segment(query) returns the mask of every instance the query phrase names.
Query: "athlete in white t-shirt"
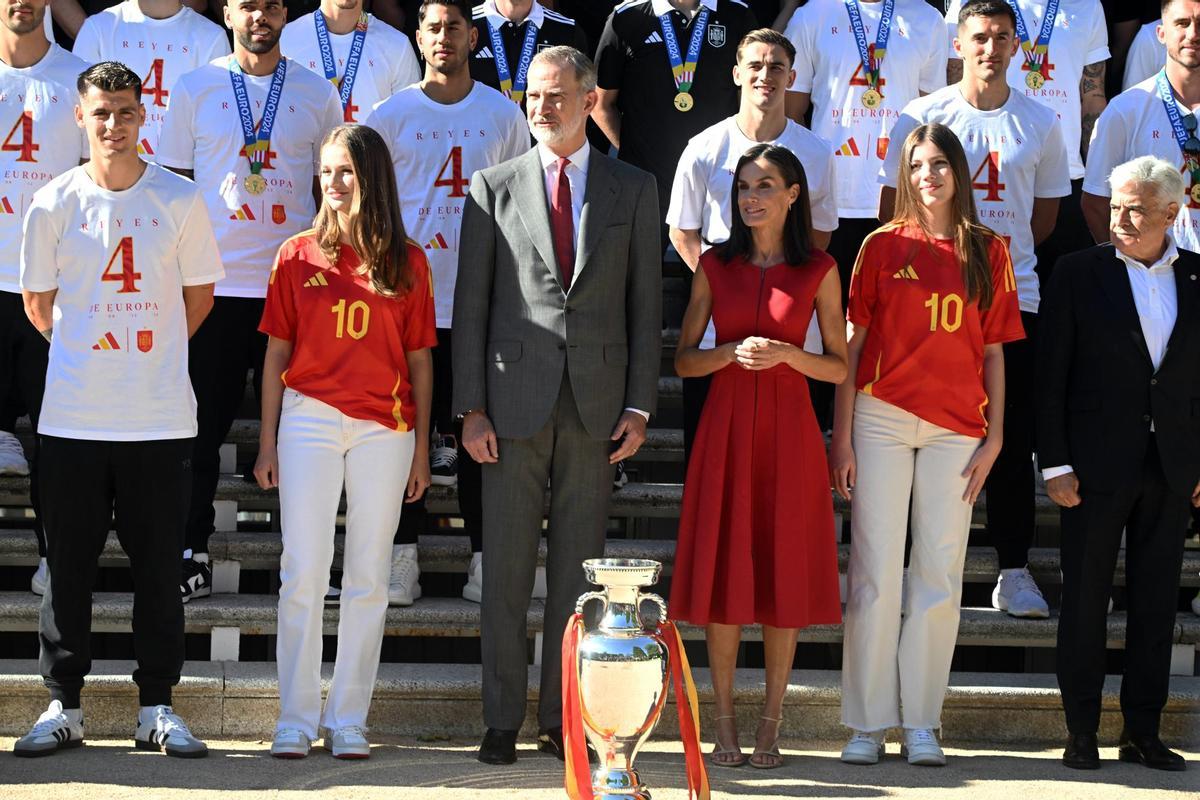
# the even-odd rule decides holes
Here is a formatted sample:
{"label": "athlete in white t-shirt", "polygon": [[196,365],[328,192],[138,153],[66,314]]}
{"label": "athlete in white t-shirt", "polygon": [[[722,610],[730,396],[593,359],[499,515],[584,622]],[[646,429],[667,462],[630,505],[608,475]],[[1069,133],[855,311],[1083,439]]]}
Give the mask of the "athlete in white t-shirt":
{"label": "athlete in white t-shirt", "polygon": [[361,122],[369,116],[373,108],[401,89],[420,80],[421,71],[411,44],[403,33],[363,10],[363,0],[322,0],[320,9],[288,23],[280,37],[283,54],[332,82],[343,104],[345,123]]}
{"label": "athlete in white t-shirt", "polygon": [[87,18],[75,39],[73,53],[88,63],[112,60],[123,63],[143,78],[142,96],[148,117],[139,137],[139,153],[150,160],[155,160],[159,133],[171,100],[173,86],[182,75],[230,52],[229,43],[224,31],[217,25],[176,0],[125,0]]}
{"label": "athlete in white t-shirt", "polygon": [[1134,38],[1127,55],[1122,84],[1122,89],[1127,90],[1158,72],[1166,62],[1166,49],[1158,35],[1159,21],[1156,20],[1143,25]]}
{"label": "athlete in white t-shirt", "polygon": [[881,218],[891,218],[895,199],[900,145],[912,130],[925,123],[941,123],[952,129],[965,149],[979,221],[1008,239],[1026,338],[1004,344],[1005,387],[1004,445],[987,479],[989,529],[1000,559],[1000,577],[993,594],[993,605],[1015,617],[1048,617],[1048,607],[1026,566],[1035,526],[1034,474],[1032,466],[1035,394],[1034,353],[1040,295],[1035,249],[1053,230],[1061,198],[1070,195],[1069,162],[1059,120],[1052,110],[1008,86],[1006,72],[1019,47],[1013,10],[1002,0],[971,0],[963,6],[953,48],[964,67],[961,81],[908,104],[893,128],[896,145],[881,171]]}
{"label": "athlete in white t-shirt", "polygon": [[115,516],[116,532],[131,562],[136,611],[133,621],[140,709],[135,732],[136,746],[182,757],[202,757],[208,751],[171,709],[172,688],[179,680],[184,660],[184,615],[179,591],[179,550],[190,482],[189,464],[196,427],[195,403],[187,369],[187,341],[213,305],[213,284],[223,276],[213,232],[196,185],[138,157],[138,133],[145,119],[138,75],[120,63],[103,61],[84,72],[75,117],[89,139],[91,159],[38,189],[25,219],[20,280],[31,323],[51,342],[43,414],[38,425],[50,579],[40,618],[41,664],[52,702],[30,732],[13,746],[18,755],[45,755],[83,741],[80,693],[90,665],[92,590],[99,554]]}
{"label": "athlete in white t-shirt", "polygon": [[[29,0],[18,5],[6,5],[0,16],[0,241],[5,243],[0,249],[0,398],[18,398],[36,428],[41,406],[47,359],[47,344],[29,325],[23,308],[19,282],[19,244],[21,240],[21,220],[36,190],[58,175],[79,164],[87,140],[74,122],[75,82],[86,65],[46,38],[43,23],[47,7],[46,0]],[[32,522],[39,546],[40,560],[30,586],[37,595],[43,593],[47,577],[38,488],[36,436],[28,462],[14,433],[17,410],[6,410],[0,417],[0,474],[30,474],[31,504],[36,514]]]}
{"label": "athlete in white t-shirt", "polygon": [[[404,221],[408,236],[424,248],[432,269],[438,345],[433,351],[434,374],[433,423],[443,436],[461,428],[451,413],[450,333],[462,214],[472,173],[520,155],[531,147],[530,132],[519,106],[499,92],[471,78],[468,61],[477,39],[468,0],[446,0],[425,3],[415,39],[425,62],[424,80],[395,94],[378,106],[365,123],[379,132],[391,149]],[[471,539],[473,555],[464,596],[477,602],[481,586],[482,518],[480,465],[448,441],[435,442],[430,454],[434,462],[456,459],[458,497],[465,530]],[[392,578],[412,577],[396,583],[405,596],[419,595],[416,541],[427,525],[423,499],[407,507],[395,539],[397,550]]]}
{"label": "athlete in white t-shirt", "polygon": [[218,479],[219,452],[244,394],[247,371],[261,369],[267,338],[258,331],[269,274],[279,244],[310,226],[315,213],[316,172],[321,141],[342,119],[342,109],[331,83],[281,55],[279,41],[286,14],[280,0],[243,0],[225,5],[225,20],[234,32],[234,52],[183,75],[174,86],[170,107],[160,134],[157,162],[194,179],[203,196],[216,234],[226,275],[216,288],[217,299],[212,314],[190,344],[190,369],[198,400],[199,429],[192,463],[194,482],[185,546],[192,553],[185,564],[184,599],[206,596],[212,592],[206,545],[215,519],[212,503]]}

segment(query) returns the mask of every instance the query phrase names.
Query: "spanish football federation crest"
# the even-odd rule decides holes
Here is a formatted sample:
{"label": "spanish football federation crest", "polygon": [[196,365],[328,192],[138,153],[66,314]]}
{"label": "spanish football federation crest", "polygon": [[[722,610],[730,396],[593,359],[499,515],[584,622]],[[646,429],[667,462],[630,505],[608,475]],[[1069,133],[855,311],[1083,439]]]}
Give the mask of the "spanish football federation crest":
{"label": "spanish football federation crest", "polygon": [[712,47],[719,48],[725,44],[726,40],[726,26],[718,24],[712,24],[708,26],[707,35],[708,42]]}
{"label": "spanish football federation crest", "polygon": [[136,341],[139,352],[149,352],[153,346],[153,330],[138,330],[136,336]]}
{"label": "spanish football federation crest", "polygon": [[272,204],[272,221],[276,224],[284,224],[286,221],[286,210],[283,204]]}

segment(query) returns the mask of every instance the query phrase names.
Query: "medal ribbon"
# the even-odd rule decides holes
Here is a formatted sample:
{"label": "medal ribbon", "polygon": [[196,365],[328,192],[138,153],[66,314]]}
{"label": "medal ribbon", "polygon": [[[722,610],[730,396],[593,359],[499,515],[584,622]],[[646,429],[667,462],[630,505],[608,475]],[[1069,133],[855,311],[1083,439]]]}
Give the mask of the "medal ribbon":
{"label": "medal ribbon", "polygon": [[1051,80],[1046,66],[1048,49],[1061,0],[1048,0],[1036,43],[1031,41],[1025,21],[1016,0],[1006,0],[1015,15],[1017,33],[1025,59],[1022,69],[1029,72],[1040,72],[1045,80]]}
{"label": "medal ribbon", "polygon": [[231,55],[228,62],[228,67],[245,143],[247,156],[252,174],[257,174],[261,172],[264,153],[269,149],[269,142],[284,84],[287,70],[287,59],[281,57],[273,73],[264,110],[257,132],[256,131],[242,70],[235,57]]}
{"label": "medal ribbon", "polygon": [[660,26],[677,91],[683,93],[690,91],[698,65],[702,43],[709,23],[710,9],[706,6],[702,6],[696,18],[685,61],[681,56],[680,46],[671,19],[671,11],[659,17]]}
{"label": "medal ribbon", "polygon": [[367,13],[362,12],[354,31],[344,76],[338,81],[335,62],[326,21],[321,11],[317,10],[313,16],[322,65],[325,77],[338,88],[340,101],[344,111],[350,102],[354,84],[361,59],[368,27]]}
{"label": "medal ribbon", "polygon": [[523,100],[527,84],[527,71],[535,50],[538,31],[537,26],[530,19],[526,20],[526,30],[517,65],[515,81],[511,73],[506,51],[499,29],[489,17],[487,23],[495,59],[496,68],[501,90],[504,95],[520,105]]}
{"label": "medal ribbon", "polygon": [[1195,140],[1194,135],[1188,132],[1183,124],[1183,118],[1176,103],[1164,69],[1157,74],[1156,79],[1157,92],[1169,119],[1174,137],[1183,155],[1185,164],[1194,181],[1200,177],[1200,149],[1196,148],[1200,141]]}
{"label": "medal ribbon", "polygon": [[895,4],[895,0],[883,0],[881,13],[873,55],[868,47],[865,29],[857,0],[844,0],[863,69],[863,73],[870,89],[877,90],[881,68],[886,52]]}

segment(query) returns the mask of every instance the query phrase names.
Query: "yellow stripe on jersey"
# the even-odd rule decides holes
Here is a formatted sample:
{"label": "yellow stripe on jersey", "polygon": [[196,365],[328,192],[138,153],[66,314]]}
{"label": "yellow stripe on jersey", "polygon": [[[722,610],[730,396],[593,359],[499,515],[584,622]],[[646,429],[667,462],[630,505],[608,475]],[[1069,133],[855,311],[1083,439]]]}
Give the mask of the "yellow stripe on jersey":
{"label": "yellow stripe on jersey", "polygon": [[873,396],[873,385],[880,379],[882,356],[882,351],[877,359],[874,378],[862,388],[863,393]]}
{"label": "yellow stripe on jersey", "polygon": [[392,390],[391,395],[393,399],[392,415],[397,425],[397,431],[402,432],[406,432],[410,429],[402,417],[402,400],[397,392],[403,379],[401,372],[397,371],[397,378]]}
{"label": "yellow stripe on jersey", "polygon": [[1017,288],[1014,269],[1008,244],[1004,238],[992,231],[992,235],[1001,243],[1005,261],[1003,272],[1003,291],[1007,293],[1015,292]]}
{"label": "yellow stripe on jersey", "polygon": [[855,261],[854,267],[852,271],[852,275],[857,275],[862,265],[862,258],[868,244],[872,238],[881,233],[902,227],[894,223],[888,223],[869,234],[863,241]]}

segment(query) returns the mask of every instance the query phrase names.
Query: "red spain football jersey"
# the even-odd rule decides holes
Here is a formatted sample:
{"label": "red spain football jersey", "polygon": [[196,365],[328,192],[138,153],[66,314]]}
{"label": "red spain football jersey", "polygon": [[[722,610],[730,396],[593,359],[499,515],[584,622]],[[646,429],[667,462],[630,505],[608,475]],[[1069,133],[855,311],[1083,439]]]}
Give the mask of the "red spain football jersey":
{"label": "red spain football jersey", "polygon": [[986,435],[985,409],[987,402],[982,376],[984,346],[1024,338],[1012,265],[1004,239],[995,235],[989,247],[994,298],[988,311],[980,311],[976,301],[967,301],[961,265],[955,255],[953,240],[929,240],[917,229],[884,228],[867,237],[860,251],[851,281],[848,317],[854,325],[868,328],[856,377],[856,388],[941,427],[976,438]]}
{"label": "red spain football jersey", "polygon": [[427,259],[415,243],[408,241],[407,254],[414,281],[410,290],[398,297],[384,297],[374,292],[367,280],[354,271],[361,261],[351,247],[343,244],[338,262],[331,267],[320,250],[315,231],[310,230],[286,240],[279,250],[270,278],[260,332],[293,342],[293,352],[282,378],[286,386],[335,407],[352,418],[373,420],[401,432],[413,429],[416,414],[405,353],[436,346],[433,296]]}

